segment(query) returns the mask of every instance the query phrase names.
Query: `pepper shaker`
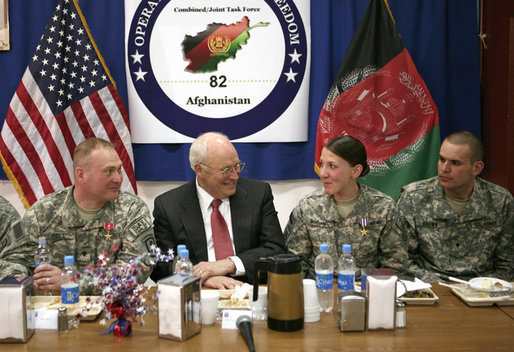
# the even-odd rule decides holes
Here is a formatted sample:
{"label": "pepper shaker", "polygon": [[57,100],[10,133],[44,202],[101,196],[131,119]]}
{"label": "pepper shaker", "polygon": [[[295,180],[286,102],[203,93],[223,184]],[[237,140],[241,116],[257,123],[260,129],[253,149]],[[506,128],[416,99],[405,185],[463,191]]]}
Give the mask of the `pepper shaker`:
{"label": "pepper shaker", "polygon": [[400,300],[396,300],[396,328],[405,328],[406,326],[406,316],[405,303]]}
{"label": "pepper shaker", "polygon": [[61,333],[67,332],[69,331],[69,327],[67,309],[64,305],[58,309],[58,332]]}

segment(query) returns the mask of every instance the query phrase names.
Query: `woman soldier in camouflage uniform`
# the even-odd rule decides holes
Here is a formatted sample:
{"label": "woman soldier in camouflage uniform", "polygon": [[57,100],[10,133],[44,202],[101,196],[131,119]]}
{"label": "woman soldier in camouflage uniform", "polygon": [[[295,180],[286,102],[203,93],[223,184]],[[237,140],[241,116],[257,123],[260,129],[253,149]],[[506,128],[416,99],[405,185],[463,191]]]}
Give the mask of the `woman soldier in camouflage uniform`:
{"label": "woman soldier in camouflage uniform", "polygon": [[286,242],[289,251],[302,258],[302,269],[304,278],[315,278],[314,261],[319,252],[320,243],[329,243],[329,252],[335,264],[342,251],[342,244],[351,244],[357,267],[364,268],[390,267],[401,270],[403,260],[399,236],[394,236],[389,229],[395,206],[394,200],[389,196],[358,182],[358,178],[367,174],[369,169],[365,147],[358,139],[350,136],[341,136],[332,140],[323,148],[320,160],[320,175],[324,188],[304,197],[292,212],[285,230]]}

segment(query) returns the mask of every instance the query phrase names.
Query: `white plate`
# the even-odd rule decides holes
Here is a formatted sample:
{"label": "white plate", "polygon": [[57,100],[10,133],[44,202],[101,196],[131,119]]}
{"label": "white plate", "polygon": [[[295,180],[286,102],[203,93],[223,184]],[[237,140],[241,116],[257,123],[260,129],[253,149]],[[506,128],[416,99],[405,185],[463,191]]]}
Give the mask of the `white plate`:
{"label": "white plate", "polygon": [[479,277],[469,280],[470,286],[475,290],[485,292],[490,292],[506,290],[512,290],[512,284],[506,281],[500,279],[489,277]]}
{"label": "white plate", "polygon": [[417,278],[416,277],[414,281],[404,280],[398,280],[397,283],[396,290],[397,298],[401,297],[402,296],[407,292],[412,291],[417,291],[431,288],[431,284],[427,283],[424,282]]}
{"label": "white plate", "polygon": [[235,292],[235,290],[233,289],[218,289],[220,290],[216,290],[220,293],[220,300],[223,300],[230,299],[230,298]]}
{"label": "white plate", "polygon": [[[399,299],[408,305],[432,305],[436,303],[439,299],[439,297],[429,288],[425,288],[427,289],[422,289],[418,291],[426,292],[432,297],[414,298],[405,297],[403,296],[399,298]],[[409,293],[414,292],[418,292],[416,291],[409,291]]]}
{"label": "white plate", "polygon": [[466,284],[454,284],[450,285],[456,287],[451,289],[453,293],[466,303],[468,305],[473,307],[476,306],[491,306],[494,304],[501,306],[502,305],[514,305],[514,293],[511,292],[509,296],[499,297],[490,297],[488,292],[483,292],[472,289]]}
{"label": "white plate", "polygon": [[[94,320],[100,314],[102,310],[102,306],[98,303],[99,299],[99,296],[80,296],[79,303],[66,307],[69,307],[67,311],[68,315],[74,315],[79,313],[82,311],[86,316],[80,319],[83,320]],[[40,309],[45,308],[51,310],[57,310],[62,304],[59,296],[33,296],[32,299],[34,309]],[[89,309],[85,310],[84,309],[89,303]]]}
{"label": "white plate", "polygon": [[227,300],[219,300],[218,303],[218,310],[229,309],[249,309],[250,307],[249,301],[248,299],[238,300],[233,300],[229,299]]}
{"label": "white plate", "polygon": [[248,309],[250,305],[249,304],[249,299],[247,298],[240,300],[234,299],[230,299],[230,298],[235,292],[236,291],[232,289],[232,290],[227,289],[225,290],[217,290],[220,294],[220,298],[218,302],[218,310],[229,309]]}

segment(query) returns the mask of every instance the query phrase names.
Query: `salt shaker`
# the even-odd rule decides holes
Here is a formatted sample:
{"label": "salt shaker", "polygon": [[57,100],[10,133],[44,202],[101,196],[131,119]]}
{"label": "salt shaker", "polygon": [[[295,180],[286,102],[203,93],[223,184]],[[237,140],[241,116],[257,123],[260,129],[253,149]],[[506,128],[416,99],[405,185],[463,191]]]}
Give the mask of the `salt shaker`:
{"label": "salt shaker", "polygon": [[396,300],[396,328],[405,328],[406,326],[406,316],[405,303],[400,300]]}
{"label": "salt shaker", "polygon": [[67,309],[64,305],[58,309],[58,332],[61,333],[67,332],[69,331],[69,327]]}

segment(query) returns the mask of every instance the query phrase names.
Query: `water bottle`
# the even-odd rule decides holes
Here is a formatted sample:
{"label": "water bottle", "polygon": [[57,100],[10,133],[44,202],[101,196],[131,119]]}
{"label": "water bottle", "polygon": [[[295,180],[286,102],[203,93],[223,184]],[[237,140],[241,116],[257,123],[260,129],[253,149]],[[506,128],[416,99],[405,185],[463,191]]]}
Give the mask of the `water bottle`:
{"label": "water bottle", "polygon": [[[35,252],[34,257],[35,268],[41,265],[46,264],[51,264],[52,258],[50,250],[47,244],[46,237],[42,236],[38,238],[38,246]],[[52,290],[42,290],[38,289],[36,292],[37,295],[52,295]]]}
{"label": "water bottle", "polygon": [[333,307],[333,271],[334,267],[332,258],[328,253],[329,244],[324,243],[320,245],[320,254],[316,257],[315,261],[316,283],[317,293],[321,311],[328,312],[332,311]]}
{"label": "water bottle", "polygon": [[177,274],[178,274],[183,277],[188,277],[193,275],[193,265],[189,258],[189,251],[186,249],[182,249],[179,254],[181,259],[177,261]]}
{"label": "water bottle", "polygon": [[51,264],[52,259],[50,250],[47,246],[47,244],[46,237],[42,236],[38,238],[38,246],[35,252],[34,257],[35,267],[36,269],[39,265],[46,264]]}
{"label": "water bottle", "polygon": [[354,291],[355,273],[357,269],[354,258],[351,252],[351,244],[344,244],[342,247],[342,253],[338,261],[338,293],[339,301],[342,295],[343,296]]}
{"label": "water bottle", "polygon": [[174,274],[176,274],[178,271],[177,264],[180,259],[181,259],[180,255],[180,251],[187,248],[186,247],[184,244],[179,244],[177,247],[177,251],[176,255],[173,259],[172,267],[173,273]]}
{"label": "water bottle", "polygon": [[61,302],[64,304],[74,304],[79,302],[79,287],[77,275],[78,272],[76,267],[74,264],[74,256],[65,256],[64,261],[65,266],[62,271],[61,282]]}

